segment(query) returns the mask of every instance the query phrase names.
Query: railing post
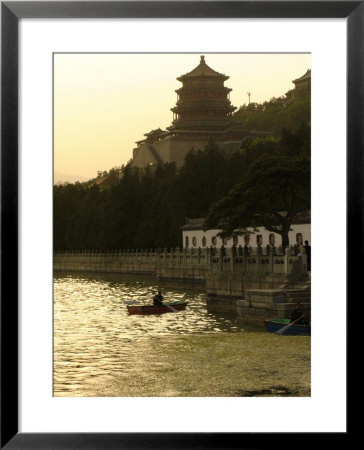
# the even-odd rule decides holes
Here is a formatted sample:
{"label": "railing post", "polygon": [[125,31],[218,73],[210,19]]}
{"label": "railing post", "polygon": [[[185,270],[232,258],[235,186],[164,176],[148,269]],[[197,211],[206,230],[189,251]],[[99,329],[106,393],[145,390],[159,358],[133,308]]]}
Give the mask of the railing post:
{"label": "railing post", "polygon": [[288,274],[289,272],[289,263],[288,263],[291,251],[289,247],[287,247],[285,248],[284,261],[284,268],[285,274]]}
{"label": "railing post", "polygon": [[180,248],[178,247],[177,246],[175,250],[176,256],[176,264],[179,264],[180,262]]}
{"label": "railing post", "polygon": [[207,260],[208,268],[211,274],[212,268],[212,259],[213,255],[212,253],[212,249],[211,247],[206,249],[207,253]]}
{"label": "railing post", "polygon": [[237,254],[237,250],[235,245],[233,245],[230,250],[230,271],[233,272],[235,271],[235,261]]}
{"label": "railing post", "polygon": [[219,267],[220,271],[223,271],[224,263],[225,249],[223,245],[222,245],[219,252],[220,253],[219,258]]}
{"label": "railing post", "polygon": [[269,269],[270,273],[273,273],[273,259],[275,251],[274,247],[270,247],[269,254]]}
{"label": "railing post", "polygon": [[184,247],[182,249],[182,264],[186,264],[186,257],[187,249],[188,248]]}
{"label": "railing post", "polygon": [[307,272],[307,257],[306,250],[304,246],[301,246],[300,250],[301,258],[301,272],[304,274],[308,273]]}
{"label": "railing post", "polygon": [[261,271],[261,267],[262,249],[260,245],[257,248],[256,253],[256,257],[257,273],[259,274]]}

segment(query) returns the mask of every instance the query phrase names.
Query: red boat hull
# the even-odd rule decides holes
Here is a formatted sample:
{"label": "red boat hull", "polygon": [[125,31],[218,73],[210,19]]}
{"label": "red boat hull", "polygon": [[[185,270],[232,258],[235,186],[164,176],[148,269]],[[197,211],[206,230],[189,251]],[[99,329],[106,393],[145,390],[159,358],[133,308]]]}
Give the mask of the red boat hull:
{"label": "red boat hull", "polygon": [[187,302],[181,302],[177,303],[172,303],[168,305],[171,307],[165,306],[143,305],[128,305],[127,307],[129,314],[136,314],[140,315],[151,314],[159,314],[182,311],[186,309]]}

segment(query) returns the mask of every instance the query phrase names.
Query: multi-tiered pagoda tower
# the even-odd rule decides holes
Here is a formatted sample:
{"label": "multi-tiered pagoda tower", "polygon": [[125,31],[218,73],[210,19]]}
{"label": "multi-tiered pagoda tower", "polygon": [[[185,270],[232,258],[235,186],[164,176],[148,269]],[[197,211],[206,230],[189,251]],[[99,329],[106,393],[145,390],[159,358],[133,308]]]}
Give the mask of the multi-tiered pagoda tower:
{"label": "multi-tiered pagoda tower", "polygon": [[199,65],[190,72],[176,78],[182,83],[182,87],[176,90],[177,96],[177,105],[171,109],[173,116],[172,125],[165,131],[158,129],[145,134],[146,138],[137,142],[137,147],[133,152],[133,165],[137,167],[144,167],[148,165],[176,162],[177,168],[181,166],[187,153],[192,149],[203,149],[211,137],[216,141],[220,148],[238,147],[243,139],[251,133],[242,130],[242,122],[234,120],[233,113],[236,107],[232,106],[230,100],[231,89],[223,84],[229,77],[214,70],[206,64],[205,57],[201,55]]}
{"label": "multi-tiered pagoda tower", "polygon": [[172,110],[174,116],[172,126],[167,129],[175,133],[190,133],[193,131],[202,132],[204,131],[211,134],[217,134],[225,130],[231,124],[232,118],[232,114],[236,107],[232,106],[229,97],[231,89],[224,86],[224,83],[229,77],[213,70],[206,64],[204,56],[201,56],[200,64],[195,69],[188,73],[176,79],[184,85],[176,91],[178,97],[177,104]]}

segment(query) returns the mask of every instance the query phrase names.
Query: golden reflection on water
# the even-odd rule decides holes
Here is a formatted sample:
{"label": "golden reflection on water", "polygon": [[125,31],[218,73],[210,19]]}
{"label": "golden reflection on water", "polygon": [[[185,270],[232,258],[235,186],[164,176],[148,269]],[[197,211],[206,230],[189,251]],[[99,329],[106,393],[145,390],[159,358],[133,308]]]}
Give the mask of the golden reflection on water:
{"label": "golden reflection on water", "polygon": [[203,289],[187,289],[183,287],[162,287],[165,301],[186,300],[188,305],[185,311],[158,315],[129,315],[124,301],[137,300],[144,304],[150,304],[159,286],[155,281],[142,278],[127,278],[116,275],[71,275],[57,274],[54,279],[54,396],[82,396],[92,391],[95,384],[104,383],[120,371],[133,373],[136,369],[136,355],[141,358],[145,357],[143,346],[143,340],[167,336],[174,336],[198,333],[215,333],[223,331],[239,331],[243,328],[234,318],[220,314],[208,313],[206,307],[206,295]]}

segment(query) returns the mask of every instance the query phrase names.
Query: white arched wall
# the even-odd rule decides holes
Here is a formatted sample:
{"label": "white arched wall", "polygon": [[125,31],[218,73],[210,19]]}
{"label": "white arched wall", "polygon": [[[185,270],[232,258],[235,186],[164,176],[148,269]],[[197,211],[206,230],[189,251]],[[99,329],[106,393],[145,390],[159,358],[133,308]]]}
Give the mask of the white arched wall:
{"label": "white arched wall", "polygon": [[[213,246],[218,248],[222,246],[222,239],[217,236],[220,230],[185,230],[182,232],[183,238],[183,248],[201,248]],[[297,224],[291,226],[291,230],[289,233],[289,241],[290,245],[294,245],[296,242],[296,235],[301,232],[303,239],[303,243],[306,239],[311,246],[311,224]],[[253,247],[257,246],[257,235],[262,235],[262,246],[269,244],[269,236],[271,232],[262,227],[257,229],[259,231],[248,230],[252,232],[249,244]],[[273,232],[275,236],[275,245],[278,246],[282,244],[281,236]],[[244,246],[244,237],[239,235],[236,244],[238,246]],[[228,248],[232,247],[233,243],[233,239],[228,239],[224,245],[224,246]],[[206,240],[206,246],[203,245],[203,240],[204,236]],[[216,244],[213,243],[213,238],[216,238]],[[188,238],[188,247],[186,244],[186,238]],[[193,245],[194,239],[195,238],[196,245]]]}

